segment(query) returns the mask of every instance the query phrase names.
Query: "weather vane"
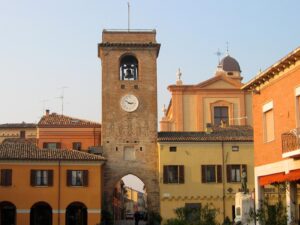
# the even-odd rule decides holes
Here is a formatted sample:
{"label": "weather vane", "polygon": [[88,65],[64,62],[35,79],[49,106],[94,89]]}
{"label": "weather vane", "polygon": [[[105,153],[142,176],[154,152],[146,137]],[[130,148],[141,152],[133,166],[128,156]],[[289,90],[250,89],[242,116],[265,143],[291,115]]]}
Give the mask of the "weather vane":
{"label": "weather vane", "polygon": [[215,55],[217,55],[218,59],[218,63],[220,63],[220,58],[222,54],[222,53],[218,47],[218,49],[216,53],[215,51]]}

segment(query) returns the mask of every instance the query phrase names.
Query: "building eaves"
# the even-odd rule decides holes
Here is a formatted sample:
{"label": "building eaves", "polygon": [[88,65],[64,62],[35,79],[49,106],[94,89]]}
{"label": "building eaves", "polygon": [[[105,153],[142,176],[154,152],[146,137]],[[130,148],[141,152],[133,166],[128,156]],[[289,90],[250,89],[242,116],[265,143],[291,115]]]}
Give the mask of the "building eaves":
{"label": "building eaves", "polygon": [[253,131],[252,127],[248,126],[229,126],[231,127],[223,128],[214,128],[212,132],[208,133],[209,132],[159,132],[158,135],[158,142],[253,142]]}
{"label": "building eaves", "polygon": [[104,157],[75,150],[59,149],[38,149],[35,145],[29,144],[0,144],[0,160],[25,160],[48,161],[53,161],[57,160],[68,161],[105,161]]}
{"label": "building eaves", "polygon": [[293,65],[297,63],[296,62],[300,60],[300,47],[298,47],[283,58],[265,70],[266,71],[261,72],[251,80],[245,84],[242,88],[242,89],[247,90],[252,90],[268,81],[273,78],[281,72]]}

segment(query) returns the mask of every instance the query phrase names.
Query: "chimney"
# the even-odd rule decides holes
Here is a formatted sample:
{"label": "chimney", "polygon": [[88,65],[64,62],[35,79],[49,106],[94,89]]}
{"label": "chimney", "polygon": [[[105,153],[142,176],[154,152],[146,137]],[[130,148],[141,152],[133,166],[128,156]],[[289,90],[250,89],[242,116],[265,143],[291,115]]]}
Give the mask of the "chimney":
{"label": "chimney", "polygon": [[50,112],[50,110],[48,109],[46,109],[46,114],[44,115],[49,116]]}

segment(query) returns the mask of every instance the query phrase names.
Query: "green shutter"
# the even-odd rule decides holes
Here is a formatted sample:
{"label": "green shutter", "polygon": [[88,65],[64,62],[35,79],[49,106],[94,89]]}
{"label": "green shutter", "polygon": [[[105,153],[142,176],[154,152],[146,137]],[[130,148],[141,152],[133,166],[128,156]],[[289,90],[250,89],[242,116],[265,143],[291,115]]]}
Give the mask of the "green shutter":
{"label": "green shutter", "polygon": [[202,183],[206,183],[206,165],[201,165],[201,175]]}
{"label": "green shutter", "polygon": [[217,183],[222,183],[222,165],[217,165]]}
{"label": "green shutter", "polygon": [[184,183],[184,167],[185,166],[181,165],[179,167],[179,183],[182,184]]}

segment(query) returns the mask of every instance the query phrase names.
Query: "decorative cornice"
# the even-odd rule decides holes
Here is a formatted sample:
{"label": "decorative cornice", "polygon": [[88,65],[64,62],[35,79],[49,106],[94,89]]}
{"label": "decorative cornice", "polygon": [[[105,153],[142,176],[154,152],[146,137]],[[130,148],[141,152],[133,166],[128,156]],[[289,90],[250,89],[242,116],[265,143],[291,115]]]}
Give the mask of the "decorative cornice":
{"label": "decorative cornice", "polygon": [[300,59],[300,47],[298,47],[283,58],[268,68],[264,71],[259,73],[258,75],[248,82],[242,87],[242,89],[247,90],[253,90],[276,76],[287,68],[291,66],[296,64]]}

